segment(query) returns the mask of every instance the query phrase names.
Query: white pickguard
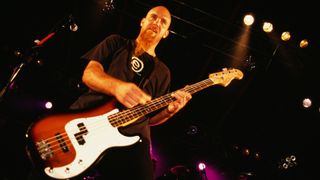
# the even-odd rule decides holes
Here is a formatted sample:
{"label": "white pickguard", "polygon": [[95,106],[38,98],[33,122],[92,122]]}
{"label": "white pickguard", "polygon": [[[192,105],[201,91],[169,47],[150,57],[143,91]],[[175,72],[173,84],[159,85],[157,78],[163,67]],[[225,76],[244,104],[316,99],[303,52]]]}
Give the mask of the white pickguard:
{"label": "white pickguard", "polygon": [[[126,146],[131,145],[137,142],[141,138],[138,136],[134,136],[130,137],[122,135],[118,130],[118,128],[113,127],[109,122],[107,117],[110,115],[118,112],[118,109],[115,109],[103,115],[87,118],[81,118],[72,120],[66,124],[65,129],[76,152],[76,156],[74,160],[69,164],[64,166],[52,168],[47,166],[44,170],[47,175],[53,178],[60,179],[65,179],[73,177],[79,175],[91,166],[105,150],[112,147],[121,146]],[[85,142],[83,145],[80,145],[75,137],[75,134],[80,131],[77,125],[80,123],[83,123],[88,131],[87,135],[83,135]]]}

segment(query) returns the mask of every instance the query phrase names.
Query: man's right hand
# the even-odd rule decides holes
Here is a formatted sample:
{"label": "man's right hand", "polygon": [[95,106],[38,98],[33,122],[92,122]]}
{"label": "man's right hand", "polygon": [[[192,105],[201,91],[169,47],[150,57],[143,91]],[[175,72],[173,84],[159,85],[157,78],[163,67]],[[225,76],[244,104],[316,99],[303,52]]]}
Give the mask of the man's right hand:
{"label": "man's right hand", "polygon": [[150,96],[143,91],[136,85],[134,83],[122,82],[120,84],[119,82],[114,92],[114,95],[118,101],[126,107],[129,108],[131,108],[139,104],[145,104],[146,102],[151,100],[151,96]]}
{"label": "man's right hand", "polygon": [[90,88],[98,92],[101,92],[113,96],[123,105],[128,108],[134,107],[139,104],[145,104],[146,102],[151,100],[151,97],[141,90],[138,86],[133,83],[120,80],[113,77],[105,73],[103,67],[100,62],[95,60],[91,60],[86,67],[82,78],[83,82]]}

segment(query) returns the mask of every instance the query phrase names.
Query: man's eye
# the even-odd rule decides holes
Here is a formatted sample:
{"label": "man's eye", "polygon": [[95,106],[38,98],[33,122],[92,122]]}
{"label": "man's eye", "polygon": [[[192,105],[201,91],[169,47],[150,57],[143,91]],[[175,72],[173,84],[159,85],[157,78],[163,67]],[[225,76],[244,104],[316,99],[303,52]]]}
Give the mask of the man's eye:
{"label": "man's eye", "polygon": [[152,15],[151,18],[152,20],[156,20],[157,18],[157,16],[156,15]]}

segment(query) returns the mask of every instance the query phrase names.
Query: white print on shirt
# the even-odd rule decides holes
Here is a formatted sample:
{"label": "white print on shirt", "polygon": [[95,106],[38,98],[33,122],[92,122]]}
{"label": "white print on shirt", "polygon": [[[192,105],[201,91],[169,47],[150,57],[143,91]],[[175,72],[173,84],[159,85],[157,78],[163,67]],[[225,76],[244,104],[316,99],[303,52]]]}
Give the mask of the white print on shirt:
{"label": "white print on shirt", "polygon": [[133,56],[131,60],[131,69],[138,74],[141,75],[140,73],[143,69],[144,68],[144,64],[143,61],[138,58],[139,57]]}

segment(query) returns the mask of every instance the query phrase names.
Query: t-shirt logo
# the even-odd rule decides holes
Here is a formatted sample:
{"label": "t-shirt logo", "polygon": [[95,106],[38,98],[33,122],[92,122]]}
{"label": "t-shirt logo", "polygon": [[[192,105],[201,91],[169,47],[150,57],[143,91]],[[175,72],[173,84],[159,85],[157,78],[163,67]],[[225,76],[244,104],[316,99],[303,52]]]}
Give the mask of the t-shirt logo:
{"label": "t-shirt logo", "polygon": [[131,69],[138,74],[140,75],[142,74],[140,74],[143,69],[144,69],[144,65],[143,61],[138,58],[139,57],[133,56],[131,60]]}

